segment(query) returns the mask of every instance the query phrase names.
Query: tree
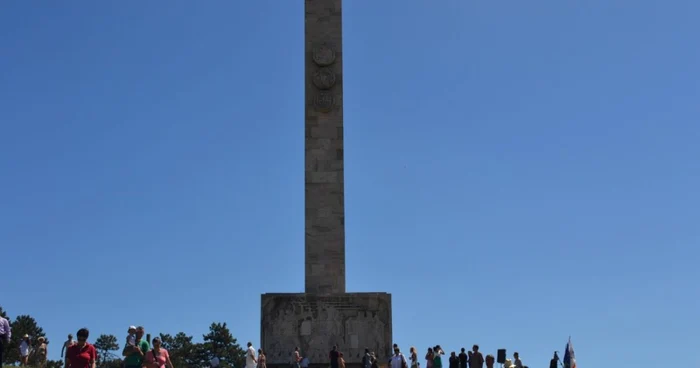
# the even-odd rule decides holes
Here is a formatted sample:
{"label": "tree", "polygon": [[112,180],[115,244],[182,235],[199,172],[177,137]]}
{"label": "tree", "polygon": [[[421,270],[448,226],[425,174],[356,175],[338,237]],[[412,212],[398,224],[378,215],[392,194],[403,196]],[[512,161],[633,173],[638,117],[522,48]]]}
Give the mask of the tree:
{"label": "tree", "polygon": [[46,368],[62,368],[64,363],[64,361],[62,360],[48,360],[46,364]]}
{"label": "tree", "polygon": [[203,335],[204,345],[205,351],[208,359],[218,357],[221,361],[237,367],[244,367],[245,363],[245,352],[238,343],[236,338],[233,337],[226,323],[211,323],[208,334]]}
{"label": "tree", "polygon": [[98,367],[102,368],[123,368],[123,361],[120,359],[111,359],[113,360],[108,360],[103,362],[101,366]]}
{"label": "tree", "polygon": [[202,344],[194,343],[192,341],[193,337],[187,335],[183,332],[179,332],[174,336],[167,334],[160,334],[163,348],[168,350],[172,363],[176,368],[183,367],[200,367],[207,366],[208,360],[204,351]]}
{"label": "tree", "polygon": [[212,323],[207,334],[203,335],[203,343],[193,343],[193,337],[181,332],[178,333],[174,336],[167,334],[160,334],[163,348],[168,350],[173,364],[176,368],[185,367],[193,368],[208,367],[210,358],[217,357],[221,360],[221,366],[228,366],[243,367],[245,362],[245,352],[240,346],[232,335],[226,324],[227,323]]}
{"label": "tree", "polygon": [[102,367],[106,362],[120,358],[113,352],[119,350],[119,345],[117,342],[117,337],[113,335],[101,334],[95,341],[93,345],[98,352],[98,366]]}
{"label": "tree", "polygon": [[[245,367],[245,352],[232,335],[226,323],[212,323],[209,328],[209,332],[203,335],[203,343],[193,343],[193,337],[181,331],[174,336],[167,334],[160,334],[163,347],[169,351],[172,363],[177,368],[206,368],[213,357],[219,358],[221,362],[221,367]],[[0,315],[10,321],[12,332],[12,338],[9,344],[5,344],[4,360],[4,364],[15,365],[19,360],[19,346],[24,335],[28,335],[31,339],[33,350],[38,347],[38,337],[45,337],[45,333],[34,318],[29,315],[20,315],[13,321],[8,318],[6,313],[0,306]],[[102,334],[95,340],[94,345],[98,353],[98,360],[97,364],[99,368],[120,368],[123,362],[116,353],[120,348],[117,337],[109,334]],[[63,368],[64,360],[47,360],[45,368]],[[30,357],[30,365],[36,364],[35,357],[32,353]]]}
{"label": "tree", "polygon": [[15,320],[11,322],[12,334],[12,338],[5,351],[4,359],[6,364],[14,365],[15,363],[19,362],[19,346],[24,335],[28,335],[30,336],[33,348],[38,347],[37,340],[40,337],[45,337],[45,333],[41,327],[39,327],[35,319],[28,315],[19,315]]}

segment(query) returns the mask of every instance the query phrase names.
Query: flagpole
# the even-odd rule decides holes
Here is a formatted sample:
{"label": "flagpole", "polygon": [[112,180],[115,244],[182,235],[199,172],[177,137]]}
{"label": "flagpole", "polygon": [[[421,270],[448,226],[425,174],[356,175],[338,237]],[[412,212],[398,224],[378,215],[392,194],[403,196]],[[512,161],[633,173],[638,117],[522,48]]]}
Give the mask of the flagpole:
{"label": "flagpole", "polygon": [[559,365],[563,368],[564,368],[564,365],[562,361],[559,357],[557,353],[557,358]]}

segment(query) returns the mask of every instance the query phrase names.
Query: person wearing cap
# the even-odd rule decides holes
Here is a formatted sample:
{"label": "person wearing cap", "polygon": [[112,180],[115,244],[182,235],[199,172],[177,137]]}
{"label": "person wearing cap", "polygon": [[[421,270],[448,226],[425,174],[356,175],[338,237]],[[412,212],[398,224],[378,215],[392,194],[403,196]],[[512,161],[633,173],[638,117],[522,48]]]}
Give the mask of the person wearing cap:
{"label": "person wearing cap", "polygon": [[142,326],[137,326],[135,336],[136,342],[134,346],[126,346],[123,350],[122,354],[125,358],[124,359],[124,368],[141,368],[145,354],[150,350],[150,345],[148,341],[144,338],[145,330]]}
{"label": "person wearing cap", "polygon": [[154,337],[152,340],[152,349],[146,353],[142,364],[142,368],[162,368],[167,366],[169,368],[173,368],[173,364],[171,362],[168,351],[161,347],[161,339],[158,337]]}
{"label": "person wearing cap", "polygon": [[135,326],[129,326],[128,330],[128,334],[126,338],[126,346],[135,346],[136,344],[136,330],[137,330]]}

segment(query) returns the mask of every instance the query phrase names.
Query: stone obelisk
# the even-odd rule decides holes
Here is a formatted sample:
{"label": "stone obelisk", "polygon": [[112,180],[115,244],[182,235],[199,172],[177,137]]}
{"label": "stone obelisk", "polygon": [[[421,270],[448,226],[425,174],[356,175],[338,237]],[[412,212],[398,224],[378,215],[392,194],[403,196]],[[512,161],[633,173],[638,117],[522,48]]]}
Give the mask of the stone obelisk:
{"label": "stone obelisk", "polygon": [[345,238],[343,130],[342,27],[341,0],[306,0],[305,5],[305,97],[307,102],[305,112],[305,292],[315,294],[336,294],[345,292]]}
{"label": "stone obelisk", "polygon": [[[344,149],[343,138],[343,90],[342,7],[341,0],[305,0],[305,249],[305,293],[270,293],[262,295],[261,321],[261,346],[266,352],[268,367],[273,368],[288,366],[295,347],[299,347],[303,356],[309,358],[312,366],[328,367],[328,351],[335,345],[344,353],[346,365],[358,367],[366,346],[374,351],[381,360],[391,353],[392,337],[391,294],[378,292],[347,293],[345,275]],[[289,269],[278,271],[283,278],[285,272],[293,272],[295,268],[291,264]]]}

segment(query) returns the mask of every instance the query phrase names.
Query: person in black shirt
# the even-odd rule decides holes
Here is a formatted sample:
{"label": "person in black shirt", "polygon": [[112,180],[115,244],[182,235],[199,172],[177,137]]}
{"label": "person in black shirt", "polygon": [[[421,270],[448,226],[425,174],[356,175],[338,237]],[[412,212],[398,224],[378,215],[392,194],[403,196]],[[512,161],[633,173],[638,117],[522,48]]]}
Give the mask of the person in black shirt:
{"label": "person in black shirt", "polygon": [[338,368],[339,366],[339,360],[340,354],[337,349],[337,346],[334,345],[332,349],[329,354],[329,356],[330,364],[331,368]]}
{"label": "person in black shirt", "polygon": [[449,360],[449,368],[459,368],[459,360],[454,351],[452,352],[451,352]]}
{"label": "person in black shirt", "polygon": [[379,368],[379,364],[377,358],[376,359],[376,354],[373,352],[370,353],[372,360],[372,364],[371,368]]}
{"label": "person in black shirt", "polygon": [[372,356],[371,356],[369,348],[365,348],[365,353],[362,359],[362,362],[363,368],[371,368],[372,362]]}
{"label": "person in black shirt", "polygon": [[559,358],[557,352],[554,352],[554,356],[552,360],[551,358],[550,364],[550,368],[557,368],[557,364],[559,360]]}
{"label": "person in black shirt", "polygon": [[461,348],[461,351],[459,355],[459,368],[467,368],[468,358],[468,356],[465,351],[465,348]]}

